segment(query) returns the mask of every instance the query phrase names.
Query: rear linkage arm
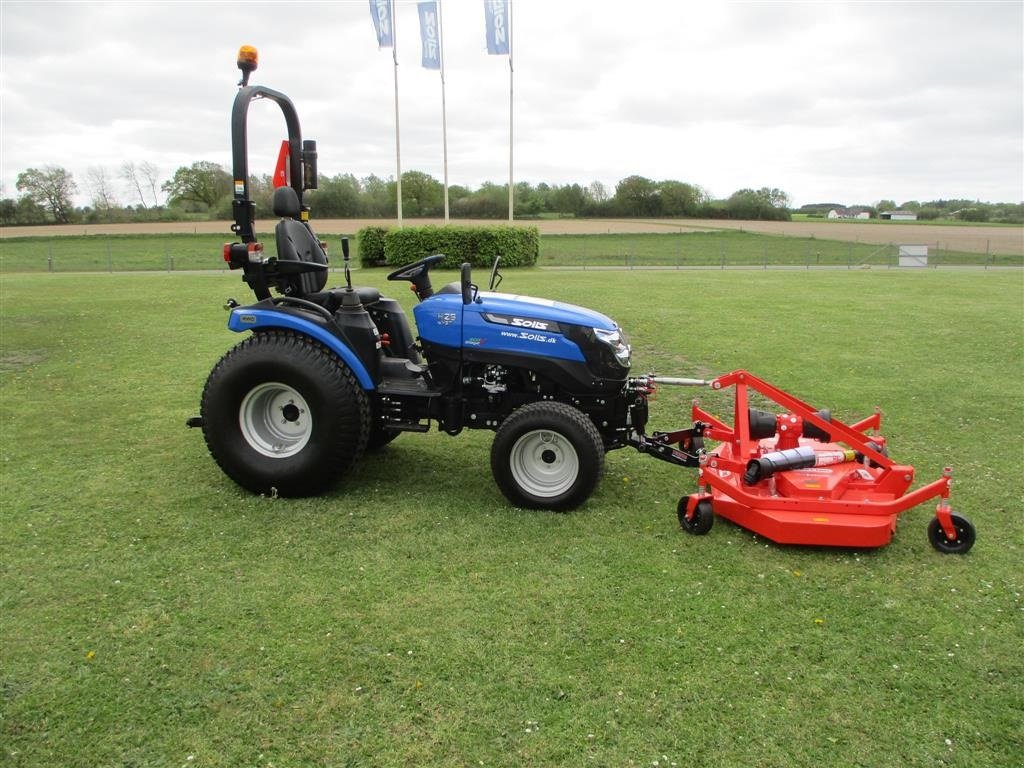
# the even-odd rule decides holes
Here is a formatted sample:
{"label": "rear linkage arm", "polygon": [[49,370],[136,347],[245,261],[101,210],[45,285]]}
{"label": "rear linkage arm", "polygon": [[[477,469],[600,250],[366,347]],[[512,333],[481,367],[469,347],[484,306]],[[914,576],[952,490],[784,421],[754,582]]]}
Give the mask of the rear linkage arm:
{"label": "rear linkage arm", "polygon": [[[640,452],[678,466],[697,467],[704,452],[703,434],[709,425],[696,420],[692,428],[666,432],[656,432],[649,436],[642,433],[636,433],[627,442]],[[629,388],[646,398],[655,392],[659,384],[674,386],[707,386],[710,382],[699,379],[694,379],[648,375],[630,379]]]}

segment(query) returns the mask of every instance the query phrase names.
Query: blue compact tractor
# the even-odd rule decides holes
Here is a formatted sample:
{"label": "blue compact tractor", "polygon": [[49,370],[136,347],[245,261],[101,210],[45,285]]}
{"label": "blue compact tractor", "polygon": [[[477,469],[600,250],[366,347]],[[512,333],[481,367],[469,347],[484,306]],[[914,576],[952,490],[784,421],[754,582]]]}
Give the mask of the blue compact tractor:
{"label": "blue compact tractor", "polygon": [[[566,511],[589,498],[602,475],[605,451],[635,443],[648,419],[645,380],[628,378],[631,349],[617,323],[598,312],[559,302],[494,292],[501,279],[495,259],[487,291],[474,284],[469,264],[461,265],[461,279],[434,290],[429,271],[445,257],[434,254],[389,273],[388,280],[411,283],[420,302],[414,308],[415,331],[399,303],[373,288],[352,286],[348,265],[348,242],[344,239],[345,285],[329,289],[326,247],[312,230],[304,192],[317,186],[316,143],[302,139],[296,108],[284,94],[247,82],[255,63],[255,50],[243,49],[238,63],[244,74],[232,110],[234,243],[224,246],[224,258],[254,292],[257,302],[241,306],[231,299],[229,329],[249,334],[217,363],[205,384],[200,415],[189,423],[201,427],[212,456],[229,477],[252,492],[290,496],[314,495],[330,487],[368,451],[376,451],[404,432],[426,432],[432,422],[450,436],[469,428],[495,431],[490,463],[498,487],[514,505]],[[282,109],[289,133],[276,176],[283,177],[274,194],[276,255],[268,255],[254,235],[255,206],[250,197],[247,152],[247,109],[254,99],[270,99]]]}

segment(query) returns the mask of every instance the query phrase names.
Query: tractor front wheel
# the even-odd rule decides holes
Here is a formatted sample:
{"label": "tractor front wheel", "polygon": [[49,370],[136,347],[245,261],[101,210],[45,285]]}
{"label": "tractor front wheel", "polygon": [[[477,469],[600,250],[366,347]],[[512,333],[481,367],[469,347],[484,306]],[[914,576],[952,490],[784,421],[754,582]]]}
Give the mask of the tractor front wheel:
{"label": "tractor front wheel", "polygon": [[204,389],[201,408],[204,436],[211,454],[223,471],[238,484],[252,492],[285,496],[307,496],[319,494],[335,483],[363,454],[370,431],[370,409],[367,397],[350,369],[329,350],[305,336],[287,331],[258,332],[229,351],[212,370]]}
{"label": "tractor front wheel", "polygon": [[568,404],[555,402],[536,402],[521,407],[506,418],[496,433],[491,452],[491,464],[494,477],[502,493],[515,505],[526,508],[565,511],[579,506],[592,494],[604,471],[604,449],[601,437],[593,423],[585,414]]}

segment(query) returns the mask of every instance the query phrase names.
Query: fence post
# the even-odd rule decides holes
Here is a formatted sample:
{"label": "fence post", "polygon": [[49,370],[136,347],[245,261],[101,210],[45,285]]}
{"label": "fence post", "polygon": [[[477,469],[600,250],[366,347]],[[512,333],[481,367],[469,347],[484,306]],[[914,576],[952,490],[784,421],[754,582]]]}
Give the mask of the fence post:
{"label": "fence post", "polygon": [[111,243],[109,239],[106,242],[107,249],[108,263],[108,273],[112,273],[112,254]]}
{"label": "fence post", "polygon": [[52,249],[52,242],[47,242],[47,248],[48,256],[47,254],[48,268],[48,272],[52,273],[54,271]]}

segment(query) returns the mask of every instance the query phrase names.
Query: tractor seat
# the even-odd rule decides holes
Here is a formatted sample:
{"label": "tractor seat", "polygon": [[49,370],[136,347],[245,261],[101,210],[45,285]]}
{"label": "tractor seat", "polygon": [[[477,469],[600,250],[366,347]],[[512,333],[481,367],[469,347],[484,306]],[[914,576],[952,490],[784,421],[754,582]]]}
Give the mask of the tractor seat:
{"label": "tractor seat", "polygon": [[[298,195],[292,187],[285,186],[275,189],[272,200],[274,214],[281,217],[275,229],[277,253],[279,259],[289,261],[303,261],[326,265],[328,260],[319,240],[312,231],[308,224],[300,220],[301,212],[301,204]],[[277,281],[277,288],[284,294],[303,298],[324,290],[327,279],[327,270],[285,276]]]}
{"label": "tractor seat", "polygon": [[[301,206],[298,195],[292,187],[285,186],[275,189],[272,200],[274,214],[282,218],[275,229],[278,258],[284,260],[308,261],[326,265],[328,260],[319,240],[307,223],[301,221]],[[283,279],[278,287],[283,293],[320,304],[333,313],[341,307],[345,288],[333,288],[325,290],[327,279],[327,271],[320,271],[289,276]],[[380,291],[372,287],[354,287],[360,302],[364,306],[377,302],[380,298]]]}

